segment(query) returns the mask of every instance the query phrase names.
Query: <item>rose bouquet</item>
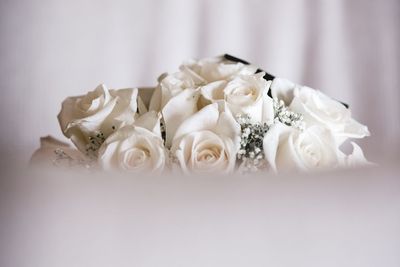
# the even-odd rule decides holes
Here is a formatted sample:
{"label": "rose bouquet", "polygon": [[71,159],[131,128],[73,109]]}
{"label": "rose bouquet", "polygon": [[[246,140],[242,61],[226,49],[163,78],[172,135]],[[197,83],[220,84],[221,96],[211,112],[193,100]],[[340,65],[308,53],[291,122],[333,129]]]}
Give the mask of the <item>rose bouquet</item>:
{"label": "rose bouquet", "polygon": [[347,155],[339,149],[349,138],[362,138],[369,135],[367,127],[354,120],[347,105],[330,98],[319,91],[273,76],[242,60],[228,55],[184,62],[177,72],[160,75],[156,88],[148,89],[136,88],[109,90],[104,84],[83,96],[71,97],[64,100],[58,118],[62,131],[73,143],[77,150],[58,143],[49,145],[54,140],[42,139],[44,146],[55,148],[54,164],[59,165],[66,161],[69,166],[82,166],[107,170],[118,170],[136,172],[147,172],[159,174],[168,171],[186,173],[219,173],[300,170],[304,171],[343,167],[368,163],[360,147],[352,142],[353,152]]}

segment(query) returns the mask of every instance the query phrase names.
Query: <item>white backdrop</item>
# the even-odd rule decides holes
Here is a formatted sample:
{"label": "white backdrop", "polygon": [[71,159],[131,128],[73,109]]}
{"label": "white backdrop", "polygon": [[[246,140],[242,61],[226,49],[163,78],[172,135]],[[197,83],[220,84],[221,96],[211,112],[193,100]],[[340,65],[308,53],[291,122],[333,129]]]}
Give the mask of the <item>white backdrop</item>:
{"label": "white backdrop", "polygon": [[395,0],[376,1],[358,0],[308,1],[270,0],[178,1],[101,1],[97,0],[81,1],[23,1],[1,0],[0,5],[0,31],[1,35],[0,86],[2,94],[0,109],[0,140],[2,160],[27,161],[35,148],[39,146],[39,136],[50,134],[62,138],[56,118],[62,100],[67,96],[81,94],[96,87],[100,83],[105,83],[111,88],[155,85],[158,74],[167,71],[174,71],[183,59],[217,55],[227,52],[257,64],[272,74],[320,89],[334,97],[350,104],[355,117],[369,126],[373,136],[362,142],[370,159],[377,160],[383,155],[398,155],[400,130],[399,108],[400,94],[400,30],[400,2]]}

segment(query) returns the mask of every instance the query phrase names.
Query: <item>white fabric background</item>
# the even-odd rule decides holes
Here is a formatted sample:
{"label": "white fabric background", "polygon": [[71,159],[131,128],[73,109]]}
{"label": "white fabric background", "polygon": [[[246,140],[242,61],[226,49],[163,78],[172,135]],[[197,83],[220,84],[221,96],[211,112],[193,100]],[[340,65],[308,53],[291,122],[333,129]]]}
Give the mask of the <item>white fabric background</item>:
{"label": "white fabric background", "polygon": [[167,71],[175,71],[183,59],[218,55],[227,52],[254,63],[271,73],[322,90],[333,97],[350,103],[355,118],[369,126],[373,136],[361,142],[369,158],[377,161],[382,156],[398,155],[400,130],[400,75],[400,2],[395,0],[376,1],[358,0],[308,1],[270,0],[178,1],[101,1],[97,0],[81,1],[22,1],[2,0],[0,4],[0,80],[2,103],[0,107],[0,136],[2,160],[27,161],[34,149],[39,146],[39,137],[49,134],[62,138],[56,117],[63,99],[67,96],[81,94],[96,87],[100,83],[105,83],[111,88],[155,85],[158,74]]}

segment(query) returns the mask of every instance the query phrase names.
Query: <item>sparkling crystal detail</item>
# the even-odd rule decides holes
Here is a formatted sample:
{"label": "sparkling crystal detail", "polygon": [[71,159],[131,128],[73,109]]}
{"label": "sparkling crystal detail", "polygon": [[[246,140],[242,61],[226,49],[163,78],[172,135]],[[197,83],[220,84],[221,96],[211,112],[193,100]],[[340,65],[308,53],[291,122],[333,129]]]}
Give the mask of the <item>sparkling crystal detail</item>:
{"label": "sparkling crystal detail", "polygon": [[280,100],[274,99],[273,103],[274,111],[274,122],[280,122],[286,125],[296,128],[300,130],[304,130],[305,126],[305,124],[303,120],[303,116],[302,114],[291,111],[289,109],[285,104],[283,100]]}

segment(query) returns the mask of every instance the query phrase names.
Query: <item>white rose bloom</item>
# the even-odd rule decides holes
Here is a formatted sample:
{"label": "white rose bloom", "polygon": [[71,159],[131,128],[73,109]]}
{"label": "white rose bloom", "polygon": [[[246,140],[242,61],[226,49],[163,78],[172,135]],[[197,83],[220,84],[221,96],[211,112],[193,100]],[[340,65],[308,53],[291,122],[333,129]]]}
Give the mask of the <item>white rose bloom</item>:
{"label": "white rose bloom", "polygon": [[315,125],[321,125],[326,127],[333,132],[337,141],[341,143],[348,138],[362,138],[369,135],[368,127],[359,123],[351,117],[351,111],[342,104],[319,91],[305,86],[300,86],[283,79],[275,78],[271,86],[271,92],[273,97],[284,100],[292,111],[302,114],[305,122],[308,126]]}
{"label": "white rose bloom", "polygon": [[239,75],[249,75],[253,74],[257,71],[257,67],[250,65],[246,65],[242,63],[238,62],[234,62],[227,60],[224,57],[220,56],[219,57],[207,58],[199,60],[190,60],[181,65],[180,70],[185,73],[189,76],[198,84],[204,84],[216,81],[223,80],[229,80],[233,77]]}
{"label": "white rose bloom", "polygon": [[264,138],[263,145],[265,157],[271,167],[274,171],[289,170],[302,170],[302,171],[332,168],[339,166],[339,153],[334,138],[329,130],[320,126],[312,126],[303,131],[298,130],[280,123],[276,123],[269,129]]}
{"label": "white rose bloom", "polygon": [[96,151],[103,141],[112,133],[125,125],[129,125],[133,123],[138,109],[137,97],[138,93],[137,89],[108,90],[105,85],[99,85],[95,90],[90,92],[83,96],[69,97],[63,101],[61,110],[58,117],[61,128],[65,136],[71,139],[78,149],[85,154],[96,156]]}
{"label": "white rose bloom", "polygon": [[108,137],[102,145],[99,151],[99,156],[98,160],[101,167],[106,170],[120,170],[134,172],[161,173],[165,168],[167,160],[166,153],[160,131],[160,119],[156,112],[149,112],[140,117],[134,124],[123,127]]}
{"label": "white rose bloom", "polygon": [[174,73],[161,76],[159,84],[154,93],[150,103],[150,110],[160,111],[170,99],[186,89],[193,89],[211,82],[231,79],[237,75],[250,75],[255,73],[257,69],[255,66],[229,61],[221,57],[215,57],[213,58],[208,58],[200,60],[190,60],[182,64],[179,72]]}
{"label": "white rose bloom", "polygon": [[240,126],[235,120],[229,110],[224,108],[222,103],[219,108],[218,104],[213,104],[205,107],[197,113],[185,120],[177,131],[172,143],[171,153],[176,159],[177,163],[182,171],[187,174],[192,173],[204,173],[206,172],[213,173],[217,172],[222,173],[230,173],[235,169],[236,156],[240,143]]}
{"label": "white rose bloom", "polygon": [[235,116],[239,114],[248,114],[253,121],[258,122],[264,122],[271,124],[274,118],[273,101],[268,95],[269,88],[271,84],[271,81],[267,81],[263,78],[264,74],[263,72],[252,75],[239,75],[229,81],[217,81],[204,86],[201,89],[201,93],[204,98],[212,103],[222,100],[226,102],[229,108]]}

